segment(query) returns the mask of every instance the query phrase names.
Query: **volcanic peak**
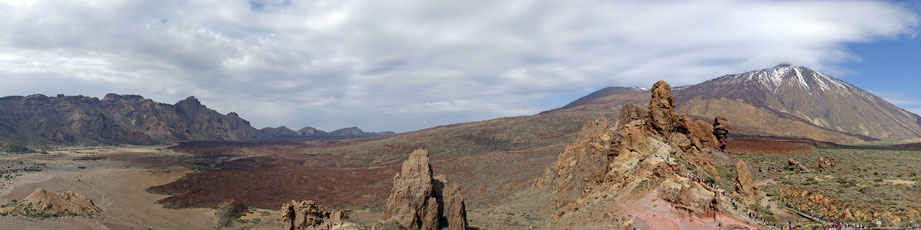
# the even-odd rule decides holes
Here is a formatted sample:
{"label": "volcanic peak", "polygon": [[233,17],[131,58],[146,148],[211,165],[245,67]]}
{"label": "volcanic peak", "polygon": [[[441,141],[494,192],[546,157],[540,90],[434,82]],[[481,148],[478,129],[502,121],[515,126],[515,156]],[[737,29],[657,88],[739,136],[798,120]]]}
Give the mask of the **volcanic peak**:
{"label": "volcanic peak", "polygon": [[822,91],[834,91],[845,92],[857,88],[849,84],[831,76],[815,71],[805,67],[786,64],[781,64],[770,68],[738,74],[734,74],[726,75],[707,82],[720,85],[734,85],[755,82],[759,84],[764,88],[775,93],[787,82],[794,82],[799,87],[811,92],[813,88]]}

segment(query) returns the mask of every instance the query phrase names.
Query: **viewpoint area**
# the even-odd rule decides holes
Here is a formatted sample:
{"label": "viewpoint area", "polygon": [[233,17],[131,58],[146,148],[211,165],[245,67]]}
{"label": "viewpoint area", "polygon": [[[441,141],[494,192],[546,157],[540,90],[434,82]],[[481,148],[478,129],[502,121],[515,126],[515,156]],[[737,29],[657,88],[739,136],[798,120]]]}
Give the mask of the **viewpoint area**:
{"label": "viewpoint area", "polygon": [[921,93],[921,54],[921,6],[906,2],[748,1],[475,2],[227,1],[136,1],[66,2],[33,0],[0,2],[0,56],[0,229],[283,229],[288,230],[415,229],[921,229]]}

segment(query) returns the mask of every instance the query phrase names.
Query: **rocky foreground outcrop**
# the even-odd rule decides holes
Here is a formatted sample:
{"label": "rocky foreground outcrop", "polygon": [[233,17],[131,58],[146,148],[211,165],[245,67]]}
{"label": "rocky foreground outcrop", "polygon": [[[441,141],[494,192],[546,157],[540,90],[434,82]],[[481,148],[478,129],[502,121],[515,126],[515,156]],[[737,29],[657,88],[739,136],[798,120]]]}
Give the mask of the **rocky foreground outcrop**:
{"label": "rocky foreground outcrop", "polygon": [[281,210],[282,216],[283,230],[316,230],[345,229],[358,229],[358,228],[343,221],[348,218],[345,212],[341,211],[330,211],[320,206],[313,200],[302,201],[298,202],[293,200],[288,203],[284,204]]}
{"label": "rocky foreground outcrop", "polygon": [[432,170],[429,160],[429,151],[420,148],[411,153],[409,157],[403,164],[401,170],[393,179],[394,186],[390,195],[386,202],[386,208],[382,216],[381,229],[385,229],[396,224],[409,229],[421,229],[430,230],[445,228],[460,230],[466,229],[468,225],[463,195],[456,184],[449,184],[443,175],[433,176]]}
{"label": "rocky foreground outcrop", "polygon": [[8,216],[45,217],[87,216],[92,216],[97,214],[102,211],[96,206],[92,200],[84,196],[70,191],[66,191],[58,193],[53,193],[44,189],[38,189],[22,200],[12,201],[0,207],[0,215]]}
{"label": "rocky foreground outcrop", "polygon": [[546,174],[535,183],[535,188],[548,188],[553,195],[553,207],[558,210],[551,218],[558,219],[578,211],[603,197],[623,195],[637,187],[641,182],[662,179],[665,189],[663,199],[694,213],[703,215],[717,211],[719,202],[716,198],[716,194],[685,177],[686,168],[708,177],[720,180],[710,154],[717,143],[716,137],[712,134],[713,126],[707,122],[695,120],[675,112],[675,102],[668,84],[661,80],[653,86],[651,99],[646,111],[637,106],[626,104],[620,109],[619,120],[612,125],[604,116],[589,122],[583,128],[575,142],[567,146],[564,152],[560,154],[556,163]]}

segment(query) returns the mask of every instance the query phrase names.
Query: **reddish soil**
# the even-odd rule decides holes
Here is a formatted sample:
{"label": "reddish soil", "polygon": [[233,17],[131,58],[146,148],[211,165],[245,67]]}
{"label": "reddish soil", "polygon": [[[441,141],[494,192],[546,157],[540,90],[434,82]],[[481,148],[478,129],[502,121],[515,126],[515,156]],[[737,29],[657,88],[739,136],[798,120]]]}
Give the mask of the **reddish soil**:
{"label": "reddish soil", "polygon": [[677,209],[670,204],[658,198],[658,190],[655,190],[636,200],[625,200],[619,201],[620,208],[626,214],[635,217],[634,227],[642,229],[737,229],[741,230],[746,229],[766,229],[761,226],[751,225],[741,220],[721,214],[717,214],[705,217],[700,217],[689,214],[687,211]]}
{"label": "reddish soil", "polygon": [[534,116],[505,118],[443,126],[384,137],[324,140],[285,140],[242,142],[195,142],[183,143],[170,149],[184,154],[176,154],[176,160],[198,170],[172,183],[153,187],[149,191],[171,195],[159,202],[172,207],[215,207],[224,201],[233,199],[246,205],[277,210],[285,201],[312,199],[332,208],[373,209],[382,208],[392,186],[392,179],[400,165],[414,149],[424,148],[429,150],[434,173],[445,175],[450,182],[459,184],[469,210],[499,205],[516,193],[530,187],[531,180],[540,176],[577,133],[585,121],[595,118],[603,113],[573,113],[561,112]]}
{"label": "reddish soil", "polygon": [[189,174],[174,182],[149,188],[149,192],[172,195],[159,201],[166,206],[178,208],[207,206],[214,207],[226,200],[234,200],[249,206],[276,210],[284,201],[312,199],[328,206],[339,207],[378,203],[389,194],[393,176],[397,171],[398,164],[374,166],[335,165],[338,157],[333,155],[311,156],[300,155],[296,158],[289,156],[258,156],[234,160],[217,165],[219,169]]}
{"label": "reddish soil", "polygon": [[813,150],[818,146],[825,146],[834,145],[829,143],[806,140],[792,140],[770,139],[752,139],[738,140],[730,139],[727,145],[726,152],[735,153],[760,154],[802,154],[807,153]]}

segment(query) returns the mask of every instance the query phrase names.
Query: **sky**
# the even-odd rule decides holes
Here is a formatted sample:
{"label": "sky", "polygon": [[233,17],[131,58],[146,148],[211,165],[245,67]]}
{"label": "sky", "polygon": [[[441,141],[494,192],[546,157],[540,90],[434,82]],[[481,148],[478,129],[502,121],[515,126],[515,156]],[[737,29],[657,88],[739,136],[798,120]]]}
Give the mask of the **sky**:
{"label": "sky", "polygon": [[877,1],[522,1],[341,0],[291,1],[253,0],[96,0],[80,1],[0,0],[0,95],[62,94],[101,97],[107,93],[136,94],[164,103],[174,103],[192,95],[220,113],[236,112],[258,128],[283,125],[295,129],[307,126],[330,130],[357,125],[366,131],[409,131],[440,125],[533,114],[552,109],[607,86],[649,87],[659,79],[676,86],[694,84],[719,76],[772,67],[780,63],[790,63],[827,73],[878,95],[903,108],[921,114],[921,41],[919,35],[921,4],[915,2]]}

